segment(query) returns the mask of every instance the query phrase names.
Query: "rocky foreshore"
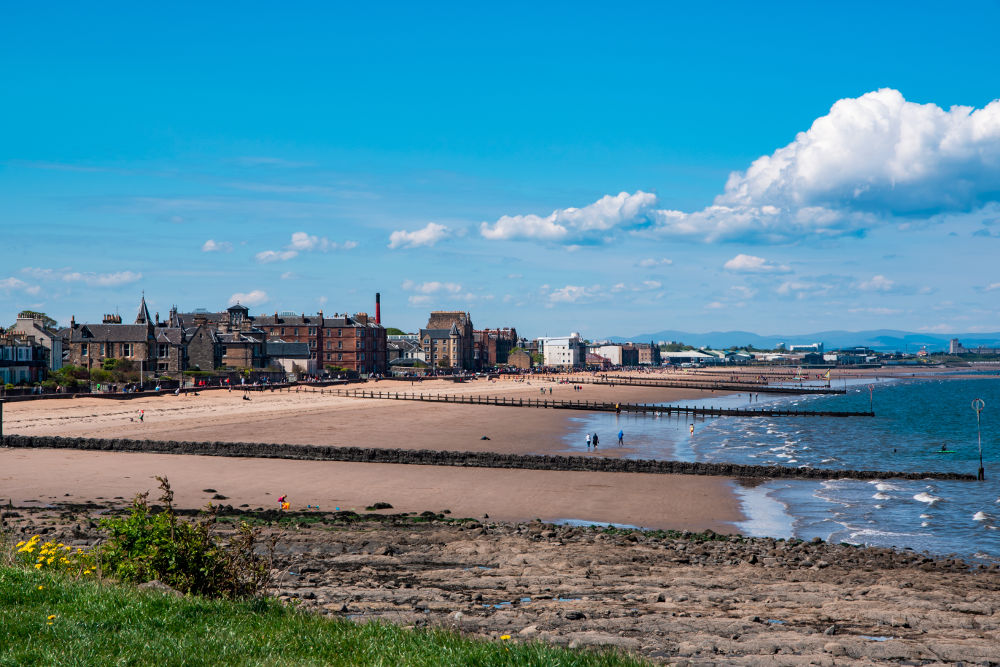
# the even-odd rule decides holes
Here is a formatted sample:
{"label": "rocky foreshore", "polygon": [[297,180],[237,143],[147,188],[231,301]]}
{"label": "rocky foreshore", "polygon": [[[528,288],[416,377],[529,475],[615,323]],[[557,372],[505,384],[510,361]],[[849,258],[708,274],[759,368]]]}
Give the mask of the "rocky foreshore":
{"label": "rocky foreshore", "polygon": [[[904,664],[1000,664],[1000,567],[883,548],[697,533],[561,526],[543,523],[509,524],[451,517],[443,511],[419,515],[251,512],[227,507],[221,509],[220,530],[239,520],[250,520],[277,537],[271,594],[309,609],[362,622],[377,619],[405,625],[437,625],[492,639],[507,633],[518,641],[538,640],[575,647],[612,646],[659,662],[699,664],[838,664],[881,662]],[[72,544],[92,544],[99,538],[95,518],[108,508],[68,506],[40,509],[8,508],[3,511],[4,533],[15,540],[36,532]]]}

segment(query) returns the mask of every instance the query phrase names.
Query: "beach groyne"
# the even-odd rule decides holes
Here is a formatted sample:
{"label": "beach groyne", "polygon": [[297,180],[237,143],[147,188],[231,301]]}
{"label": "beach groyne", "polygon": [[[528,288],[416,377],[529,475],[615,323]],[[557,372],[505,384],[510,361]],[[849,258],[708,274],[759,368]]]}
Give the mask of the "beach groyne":
{"label": "beach groyne", "polygon": [[729,408],[715,407],[667,406],[651,404],[633,404],[585,400],[538,399],[502,396],[382,391],[360,389],[356,390],[330,390],[326,392],[338,396],[352,398],[430,402],[497,406],[504,407],[562,409],[595,412],[617,412],[635,414],[657,415],[661,414],[709,417],[724,416],[753,417],[874,417],[874,411],[816,411],[775,408]]}
{"label": "beach groyne", "polygon": [[7,435],[2,438],[2,447],[32,449],[43,448],[106,452],[185,455],[297,460],[469,467],[537,470],[702,475],[761,479],[784,478],[809,479],[924,479],[976,481],[976,475],[940,472],[915,472],[831,469],[619,458],[606,458],[598,455],[582,456],[539,455],[490,452],[473,452],[380,448],[347,447],[241,442],[206,442],[79,438],[71,437]]}

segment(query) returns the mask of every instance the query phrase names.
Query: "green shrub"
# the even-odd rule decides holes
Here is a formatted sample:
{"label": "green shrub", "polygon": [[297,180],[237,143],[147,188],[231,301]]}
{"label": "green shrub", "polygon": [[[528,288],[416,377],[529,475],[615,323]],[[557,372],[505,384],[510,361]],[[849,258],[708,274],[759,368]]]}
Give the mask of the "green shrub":
{"label": "green shrub", "polygon": [[128,517],[103,519],[100,525],[109,537],[98,551],[104,574],[125,582],[136,583],[158,580],[182,592],[210,597],[229,598],[244,598],[262,594],[267,584],[270,571],[270,558],[264,558],[255,552],[259,534],[244,522],[239,525],[237,534],[225,545],[209,532],[215,521],[214,511],[197,521],[181,521],[175,515],[172,503],[173,493],[166,478],[157,477],[162,493],[160,500],[166,505],[162,511],[153,512],[147,502],[148,494],[137,494]]}

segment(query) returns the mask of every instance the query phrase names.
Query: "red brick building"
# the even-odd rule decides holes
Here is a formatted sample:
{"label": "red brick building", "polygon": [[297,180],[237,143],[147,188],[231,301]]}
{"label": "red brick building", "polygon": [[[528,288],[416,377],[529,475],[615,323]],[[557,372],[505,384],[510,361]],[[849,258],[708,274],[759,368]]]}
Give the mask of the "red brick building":
{"label": "red brick building", "polygon": [[266,332],[268,340],[304,343],[310,348],[310,358],[306,366],[309,373],[321,373],[330,368],[336,367],[366,375],[371,373],[385,374],[387,369],[386,333],[384,328],[366,313],[358,313],[352,316],[345,314],[327,318],[321,310],[317,315],[279,313],[255,318],[255,325]]}

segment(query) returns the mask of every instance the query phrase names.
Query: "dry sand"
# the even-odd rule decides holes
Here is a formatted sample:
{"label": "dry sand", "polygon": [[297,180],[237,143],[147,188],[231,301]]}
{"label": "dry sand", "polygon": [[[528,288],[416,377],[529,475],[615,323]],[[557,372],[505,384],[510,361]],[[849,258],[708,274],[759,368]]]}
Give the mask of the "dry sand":
{"label": "dry sand", "polygon": [[[241,391],[202,391],[199,396],[165,396],[120,401],[92,398],[15,402],[5,407],[5,431],[18,434],[165,440],[251,442],[549,454],[566,451],[564,441],[573,411],[349,398],[311,392],[254,392],[250,401],[243,400]],[[535,379],[530,383],[477,381],[458,384],[441,380],[415,384],[385,381],[351,385],[350,389],[449,395],[494,396],[623,402],[668,402],[715,395],[711,392],[671,388],[585,386],[578,393],[569,386]],[[145,411],[143,423],[137,419],[140,409]],[[601,455],[619,455],[606,448]],[[611,444],[611,434],[605,435],[605,444]]]}

